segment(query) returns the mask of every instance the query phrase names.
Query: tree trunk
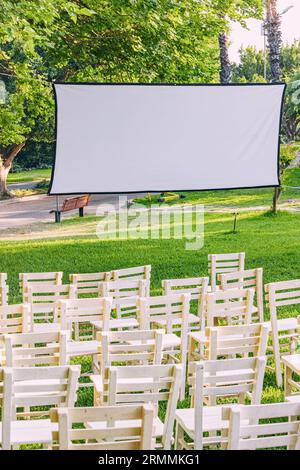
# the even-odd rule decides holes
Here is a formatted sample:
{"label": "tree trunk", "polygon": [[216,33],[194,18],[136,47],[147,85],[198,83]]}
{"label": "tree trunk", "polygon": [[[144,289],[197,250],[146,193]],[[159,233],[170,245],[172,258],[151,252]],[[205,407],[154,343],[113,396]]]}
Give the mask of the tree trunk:
{"label": "tree trunk", "polygon": [[7,178],[12,166],[14,160],[17,155],[25,145],[25,142],[21,142],[23,143],[13,145],[13,146],[8,152],[4,154],[0,154],[0,199],[10,198],[12,195],[7,186]]}
{"label": "tree trunk", "polygon": [[[268,52],[271,75],[271,82],[279,82],[281,74],[280,61],[282,41],[281,32],[281,20],[280,16],[277,11],[277,0],[266,0],[266,21],[265,25],[267,33],[267,38]],[[281,191],[281,188],[275,188],[273,198],[273,205],[272,209],[275,214],[277,211],[277,203],[279,199]]]}
{"label": "tree trunk", "polygon": [[221,32],[219,35],[219,39],[220,59],[220,81],[223,85],[224,84],[230,83],[231,79],[231,66],[229,58],[228,49],[228,40],[227,36],[225,32]]}
{"label": "tree trunk", "polygon": [[281,20],[280,16],[277,11],[277,0],[266,0],[266,24],[267,38],[269,59],[271,74],[271,81],[276,82],[280,80],[281,71],[280,66],[280,56],[282,43],[281,30]]}

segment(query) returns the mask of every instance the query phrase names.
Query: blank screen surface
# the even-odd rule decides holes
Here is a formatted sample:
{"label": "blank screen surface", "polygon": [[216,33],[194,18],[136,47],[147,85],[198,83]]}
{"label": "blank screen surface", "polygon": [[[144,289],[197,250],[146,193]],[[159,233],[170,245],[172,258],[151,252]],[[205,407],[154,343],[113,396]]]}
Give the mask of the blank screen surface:
{"label": "blank screen surface", "polygon": [[55,84],[56,108],[56,153],[49,194],[118,193],[223,189],[277,186],[279,182],[278,167],[279,137],[284,84],[264,85],[115,85],[93,84]]}

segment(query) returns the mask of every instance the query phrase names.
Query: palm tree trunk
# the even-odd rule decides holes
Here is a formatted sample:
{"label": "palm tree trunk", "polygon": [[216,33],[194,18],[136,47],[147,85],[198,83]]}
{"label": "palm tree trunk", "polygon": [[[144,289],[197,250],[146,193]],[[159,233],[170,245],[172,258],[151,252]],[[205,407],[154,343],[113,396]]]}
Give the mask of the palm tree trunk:
{"label": "palm tree trunk", "polygon": [[268,48],[269,60],[271,72],[271,81],[275,82],[280,80],[281,73],[280,62],[280,56],[282,43],[281,24],[281,20],[280,16],[277,11],[277,0],[266,0],[266,25]]}
{"label": "palm tree trunk", "polygon": [[219,35],[219,39],[220,59],[220,81],[223,85],[224,84],[230,83],[231,79],[231,66],[229,58],[228,49],[228,38],[225,32],[221,32]]}
{"label": "palm tree trunk", "polygon": [[[280,62],[282,41],[281,28],[281,20],[280,16],[277,11],[277,0],[266,0],[266,21],[265,25],[267,34],[267,40],[269,60],[271,75],[271,82],[277,82],[280,80],[281,72]],[[277,211],[277,205],[281,192],[281,188],[274,188],[273,202],[272,206],[272,210],[275,214]]]}

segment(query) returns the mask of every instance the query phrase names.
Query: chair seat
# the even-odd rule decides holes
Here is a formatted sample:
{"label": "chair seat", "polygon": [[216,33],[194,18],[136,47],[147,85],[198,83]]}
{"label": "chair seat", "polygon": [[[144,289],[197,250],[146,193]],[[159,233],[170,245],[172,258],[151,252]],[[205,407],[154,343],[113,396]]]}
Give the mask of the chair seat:
{"label": "chair seat", "polygon": [[[224,406],[219,405],[215,406],[203,406],[203,432],[211,432],[226,429],[228,428],[228,420],[222,420],[222,410]],[[194,421],[195,410],[192,407],[187,409],[177,409],[175,417],[176,420],[189,436],[194,439],[195,426]],[[230,404],[230,407],[238,408],[240,406],[237,404]]]}
{"label": "chair seat", "polygon": [[61,330],[61,326],[60,323],[34,323],[32,329],[33,332],[36,333],[52,332],[58,332]]}
{"label": "chair seat", "polygon": [[[95,388],[98,393],[102,393],[103,391],[103,376],[100,374],[93,374],[95,375],[90,375],[90,378]],[[119,379],[118,383],[123,384],[134,384],[141,383],[139,384],[145,383],[149,383],[149,378],[145,377],[142,377],[138,378],[129,378]]]}
{"label": "chair seat", "polygon": [[[123,318],[110,319],[109,324],[109,328],[111,329],[124,328],[135,328],[139,327],[139,324],[136,318],[129,317],[129,318],[125,317],[121,317]],[[91,325],[97,330],[102,330],[103,326],[103,322],[101,321],[91,321]]]}
{"label": "chair seat", "polygon": [[[200,319],[197,315],[189,313],[188,316],[188,322],[189,324],[200,323]],[[167,320],[166,319],[163,319],[159,320],[155,320],[155,323],[160,326],[166,326],[167,322]],[[172,321],[172,324],[179,325],[182,323],[182,320],[177,318]]]}
{"label": "chair seat", "polygon": [[[292,317],[292,318],[277,319],[277,327],[279,332],[284,331],[286,331],[296,329],[298,328],[297,319]],[[267,321],[262,324],[268,326],[271,332],[272,326],[270,321]]]}
{"label": "chair seat", "polygon": [[[52,444],[52,432],[58,430],[58,426],[57,423],[53,423],[48,419],[37,419],[33,420],[25,420],[13,421],[11,425],[11,441],[12,445],[31,444],[39,443],[40,444]],[[0,441],[2,441],[2,427],[0,427]]]}
{"label": "chair seat", "polygon": [[[163,341],[162,346],[163,350],[167,350],[167,349],[180,347],[181,343],[181,338],[176,335],[172,333],[168,333],[163,335]],[[136,345],[141,343],[139,342],[141,341],[136,340],[128,342],[128,344]],[[155,340],[149,340],[145,342],[147,343],[145,344],[153,344]]]}
{"label": "chair seat", "polygon": [[[125,420],[123,421],[118,421],[114,422],[113,427],[117,428],[122,426],[123,427],[135,428],[140,426],[141,424],[141,420]],[[164,433],[164,425],[161,420],[157,417],[155,417],[154,420],[154,433],[153,437],[158,438],[162,437]],[[87,422],[87,426],[92,429],[105,429],[107,426],[107,422]]]}
{"label": "chair seat", "polygon": [[300,403],[300,394],[298,395],[294,394],[294,395],[289,396],[285,398],[285,402],[294,403]]}
{"label": "chair seat", "polygon": [[94,355],[98,353],[99,346],[99,342],[95,340],[92,340],[88,341],[69,341],[67,344],[67,354],[69,357],[72,356],[91,355]]}

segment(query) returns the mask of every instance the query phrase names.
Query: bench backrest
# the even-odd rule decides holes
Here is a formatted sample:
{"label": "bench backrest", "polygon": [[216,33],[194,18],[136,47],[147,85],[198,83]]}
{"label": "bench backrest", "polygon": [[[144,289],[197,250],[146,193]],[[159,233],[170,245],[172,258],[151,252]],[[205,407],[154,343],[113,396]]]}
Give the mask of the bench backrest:
{"label": "bench backrest", "polygon": [[70,285],[55,285],[44,283],[30,283],[27,287],[28,304],[30,304],[31,320],[32,326],[36,321],[41,322],[47,322],[51,321],[58,322],[60,315],[58,301],[66,299],[76,299],[76,291],[74,286]]}
{"label": "bench backrest", "polygon": [[83,208],[88,205],[90,199],[90,195],[85,195],[77,197],[71,198],[64,200],[61,210],[62,212],[67,211]]}

